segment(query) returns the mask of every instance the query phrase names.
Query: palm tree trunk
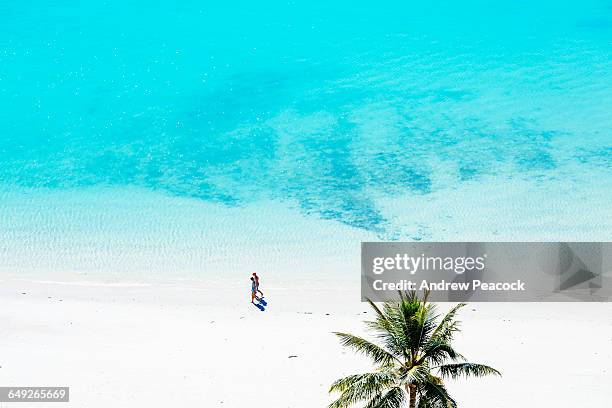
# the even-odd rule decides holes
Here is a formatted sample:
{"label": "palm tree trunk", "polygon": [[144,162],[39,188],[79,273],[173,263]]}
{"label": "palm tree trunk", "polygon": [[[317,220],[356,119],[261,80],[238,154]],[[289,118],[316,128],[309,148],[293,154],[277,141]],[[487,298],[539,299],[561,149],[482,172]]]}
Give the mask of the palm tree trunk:
{"label": "palm tree trunk", "polygon": [[415,408],[416,406],[416,386],[413,384],[408,384],[407,383],[406,388],[409,394],[409,408]]}

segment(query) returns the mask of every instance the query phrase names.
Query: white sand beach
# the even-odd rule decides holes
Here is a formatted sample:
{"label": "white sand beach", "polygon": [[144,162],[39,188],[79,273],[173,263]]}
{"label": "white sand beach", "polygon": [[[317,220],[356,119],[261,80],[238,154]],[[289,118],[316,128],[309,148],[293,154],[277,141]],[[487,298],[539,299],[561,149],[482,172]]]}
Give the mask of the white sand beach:
{"label": "white sand beach", "polygon": [[[112,284],[41,282],[5,279],[0,286],[0,383],[7,386],[19,385],[70,386],[71,407],[240,407],[255,406],[309,408],[326,406],[332,399],[326,391],[332,381],[341,376],[370,369],[369,361],[342,348],[331,331],[337,330],[364,333],[361,321],[367,318],[368,306],[359,302],[357,286],[343,282],[334,287],[297,280],[270,282],[264,280],[263,289],[269,304],[263,312],[250,305],[248,285],[236,282],[208,284],[201,282],[184,282],[179,285],[163,284]],[[464,329],[457,337],[457,348],[472,361],[488,363],[502,371],[504,377],[450,382],[449,387],[461,407],[478,408],[607,406],[610,396],[609,386],[612,374],[612,304],[562,303],[473,303],[465,307],[460,315]],[[45,407],[43,403],[32,403],[31,407]],[[440,304],[441,312],[450,304]]]}

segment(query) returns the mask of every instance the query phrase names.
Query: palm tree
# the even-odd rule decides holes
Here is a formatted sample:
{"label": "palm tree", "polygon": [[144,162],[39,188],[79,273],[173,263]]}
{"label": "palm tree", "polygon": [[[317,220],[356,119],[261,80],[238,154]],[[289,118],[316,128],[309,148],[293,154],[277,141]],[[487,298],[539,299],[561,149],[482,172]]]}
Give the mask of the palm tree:
{"label": "palm tree", "polygon": [[365,339],[348,333],[335,333],[340,339],[342,345],[353,349],[371,358],[378,368],[373,372],[352,375],[339,379],[331,385],[330,392],[340,392],[339,396],[328,408],[345,408],[361,402],[365,408],[400,408],[408,400],[410,408],[455,408],[457,404],[444,387],[443,379],[465,376],[481,377],[487,375],[501,375],[497,370],[485,365],[470,363],[451,346],[452,336],[459,330],[459,323],[455,318],[458,310],[466,304],[459,304],[453,308],[440,320],[435,310],[435,305],[427,302],[427,291],[421,299],[415,292],[400,293],[400,300],[383,303],[382,310],[371,301],[367,300],[376,313],[376,320],[364,322],[370,330],[374,332],[381,345],[376,344]]}

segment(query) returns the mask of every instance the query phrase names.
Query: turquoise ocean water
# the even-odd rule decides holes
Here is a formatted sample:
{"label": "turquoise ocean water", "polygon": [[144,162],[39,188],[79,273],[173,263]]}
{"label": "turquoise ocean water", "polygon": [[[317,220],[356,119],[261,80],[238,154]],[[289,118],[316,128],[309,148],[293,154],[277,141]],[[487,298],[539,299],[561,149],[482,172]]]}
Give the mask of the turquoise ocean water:
{"label": "turquoise ocean water", "polygon": [[[283,233],[307,240],[292,228],[294,214],[307,220],[296,228],[322,230],[336,242],[348,234],[355,243],[362,239],[443,239],[460,237],[466,211],[452,211],[442,220],[428,213],[458,207],[502,208],[481,226],[471,221],[468,227],[488,238],[501,230],[500,239],[513,241],[512,228],[496,228],[506,218],[535,226],[529,237],[537,240],[537,220],[549,220],[543,238],[555,237],[555,231],[581,231],[580,238],[590,238],[586,224],[600,235],[612,233],[609,207],[612,166],[612,1],[419,1],[351,2],[303,1],[225,2],[111,1],[0,2],[0,251],[10,268],[63,268],[58,261],[92,249],[78,244],[91,239],[97,248],[92,258],[74,263],[72,269],[114,265],[96,259],[113,257],[106,238],[121,235],[144,199],[155,209],[150,193],[163,198],[155,226],[164,225],[164,214],[184,213],[175,200],[184,199],[201,224],[208,225],[206,217],[233,218],[239,209],[258,208],[255,216],[236,217],[242,223],[260,223],[259,233],[286,223],[288,228],[268,239],[281,242]],[[169,230],[140,223],[134,233],[160,234],[149,244],[127,239],[116,244],[153,252],[178,246],[166,238]],[[263,202],[268,209],[287,204],[294,212],[282,222],[275,218],[280,211],[260,211]],[[182,258],[199,235],[180,238]],[[212,230],[230,230],[231,219]],[[443,232],[445,223],[455,227],[454,234]],[[240,245],[237,237],[226,245]],[[200,263],[212,264],[206,255]]]}

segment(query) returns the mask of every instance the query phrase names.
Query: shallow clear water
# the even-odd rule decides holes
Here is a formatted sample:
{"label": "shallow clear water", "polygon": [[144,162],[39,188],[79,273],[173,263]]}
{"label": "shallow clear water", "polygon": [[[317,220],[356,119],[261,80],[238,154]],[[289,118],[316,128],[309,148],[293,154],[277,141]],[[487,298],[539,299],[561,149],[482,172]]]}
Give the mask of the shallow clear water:
{"label": "shallow clear water", "polygon": [[[76,6],[73,2],[0,2],[0,178],[4,191],[70,191],[77,194],[85,188],[150,190],[229,207],[244,207],[259,202],[291,202],[303,216],[345,225],[383,239],[422,239],[446,237],[420,213],[405,214],[403,203],[435,201],[444,190],[488,193],[490,185],[530,183],[534,188],[549,191],[547,207],[562,208],[563,226],[572,229],[572,190],[579,191],[583,200],[595,200],[602,217],[608,211],[599,204],[612,196],[607,184],[598,189],[598,181],[612,175],[612,2],[588,0],[583,2],[391,1],[381,3],[268,1],[264,2],[127,2],[113,0]],[[507,216],[514,219],[527,205],[512,206],[505,202]],[[6,231],[1,240],[16,242]],[[6,225],[15,220],[5,213]]]}

